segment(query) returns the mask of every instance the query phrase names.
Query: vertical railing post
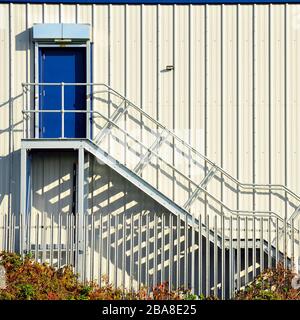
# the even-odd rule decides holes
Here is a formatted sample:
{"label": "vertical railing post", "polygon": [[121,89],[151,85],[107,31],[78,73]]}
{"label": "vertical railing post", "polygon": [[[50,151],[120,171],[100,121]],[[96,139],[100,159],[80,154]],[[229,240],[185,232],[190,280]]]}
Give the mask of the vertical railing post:
{"label": "vertical railing post", "polygon": [[61,112],[62,120],[61,118],[62,124],[62,130],[61,135],[63,139],[65,137],[64,132],[65,131],[64,126],[64,106],[65,108],[64,103],[65,105],[64,98],[64,92],[65,88],[64,83],[63,81],[61,84]]}
{"label": "vertical railing post", "polygon": [[291,219],[291,250],[290,254],[291,258],[291,269],[293,270],[297,270],[296,266],[295,251],[295,237],[294,230],[295,232],[294,225],[294,219]]}
{"label": "vertical railing post", "polygon": [[[35,116],[34,114],[32,115],[29,111],[33,108],[30,107],[31,102],[30,99],[31,88],[31,85],[26,85],[26,105],[26,109],[27,113],[26,114],[27,118],[26,119],[27,127],[26,138],[31,138],[30,129],[31,131],[31,125],[32,121],[33,123],[35,122],[31,120],[33,115],[33,118]],[[34,137],[34,133],[33,132],[32,137]]]}
{"label": "vertical railing post", "polygon": [[[233,245],[233,220],[232,216],[230,216],[229,223],[229,298],[231,299],[235,290],[235,263]],[[224,234],[225,236],[225,231]]]}
{"label": "vertical railing post", "polygon": [[40,138],[39,125],[39,92],[39,86],[40,85],[36,84],[34,90],[35,91],[34,94],[35,105],[35,109],[37,112],[35,114],[35,130],[34,134],[35,138]]}
{"label": "vertical railing post", "polygon": [[87,102],[87,108],[86,119],[87,123],[86,130],[87,130],[86,134],[86,138],[93,140],[93,117],[92,108],[92,104],[93,94],[92,96],[93,91],[91,90],[93,90],[92,83],[91,85],[87,85],[87,89],[86,87],[88,99]]}
{"label": "vertical railing post", "polygon": [[[224,212],[221,217],[221,239],[222,243],[221,260],[221,295],[222,299],[225,299],[225,266],[226,268],[225,261],[225,221]],[[230,257],[229,258],[230,260]]]}
{"label": "vertical railing post", "polygon": [[286,264],[287,260],[287,220],[285,216],[284,221],[284,243],[283,254],[284,262],[283,260],[284,266],[285,269],[287,266],[287,262]]}
{"label": "vertical railing post", "polygon": [[298,245],[297,248],[296,257],[295,262],[296,260],[296,270],[295,268],[296,273],[299,273],[300,272],[299,267],[300,250],[300,246],[299,242],[300,238],[300,223],[299,218],[296,225],[297,225],[296,233]]}
{"label": "vertical railing post", "polygon": [[[90,113],[91,109],[91,102],[92,96],[91,85],[87,84],[86,85],[86,98],[87,96],[86,105],[86,111],[87,109],[86,118],[86,138],[93,138],[90,136],[91,132],[91,124],[90,117],[92,114]],[[86,79],[86,83],[90,83],[92,79],[91,71],[92,73],[91,66],[92,63],[91,58],[91,49],[92,51],[91,45],[91,41],[87,41],[86,46],[86,62],[88,66],[90,66],[87,70]]]}
{"label": "vertical railing post", "polygon": [[23,130],[23,139],[27,138],[26,137],[26,113],[25,96],[25,85],[26,84],[22,83],[22,105],[23,111],[22,109],[23,113],[23,124],[22,122]]}
{"label": "vertical railing post", "polygon": [[81,148],[78,151],[78,180],[77,203],[77,210],[78,214],[77,219],[78,219],[77,224],[77,238],[76,240],[78,249],[77,253],[78,253],[76,264],[77,262],[77,271],[81,280],[84,277],[83,272],[83,256],[84,252],[83,243],[83,236],[84,236],[83,232],[84,212],[85,214],[84,205],[84,150],[85,149]]}
{"label": "vertical railing post", "polygon": [[24,232],[26,229],[26,223],[27,195],[27,151],[25,148],[21,148],[21,158],[20,179],[20,190],[21,188],[20,197],[20,210],[22,218],[22,221],[20,221],[20,225],[21,225],[21,223],[24,228],[22,234],[22,241],[21,252],[23,255],[25,248],[26,250],[26,232]]}
{"label": "vertical railing post", "polygon": [[85,264],[88,260],[86,256],[88,252],[87,251],[87,242],[88,240],[85,236],[85,232],[87,232],[87,222],[86,218],[88,203],[88,185],[89,163],[89,158],[85,156],[84,148],[80,147],[78,150],[78,178],[77,187],[78,185],[77,194],[77,199],[76,197],[77,204],[76,206],[78,214],[77,219],[77,237],[76,241],[78,250],[77,251],[77,262],[76,260],[77,267],[77,271],[81,280],[86,280],[86,275],[85,271],[87,269]]}

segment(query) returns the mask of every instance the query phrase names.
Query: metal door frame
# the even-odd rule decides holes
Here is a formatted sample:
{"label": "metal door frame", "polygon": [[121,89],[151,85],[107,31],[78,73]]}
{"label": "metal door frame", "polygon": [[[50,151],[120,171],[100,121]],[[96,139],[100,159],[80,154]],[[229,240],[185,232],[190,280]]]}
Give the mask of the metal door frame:
{"label": "metal door frame", "polygon": [[[40,48],[53,48],[57,47],[66,48],[77,47],[75,48],[82,47],[86,47],[86,82],[90,81],[92,72],[91,67],[91,44],[90,40],[77,44],[56,44],[52,42],[35,42],[34,55],[35,55],[34,74],[34,82],[39,84],[39,52]],[[88,114],[91,109],[91,95],[90,93],[92,89],[90,86],[86,86],[86,109]],[[39,138],[39,114],[37,111],[35,114],[34,138]],[[35,92],[34,99],[34,107],[36,111],[40,110],[39,109],[39,90],[37,86],[34,91]],[[90,123],[88,115],[86,119],[86,137],[89,138],[91,130],[90,129]]]}

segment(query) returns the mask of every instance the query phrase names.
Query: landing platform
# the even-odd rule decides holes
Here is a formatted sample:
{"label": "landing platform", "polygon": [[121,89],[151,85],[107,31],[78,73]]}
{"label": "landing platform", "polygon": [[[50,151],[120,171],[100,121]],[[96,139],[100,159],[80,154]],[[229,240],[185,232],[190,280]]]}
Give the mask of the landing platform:
{"label": "landing platform", "polygon": [[63,138],[52,139],[54,138],[48,139],[38,138],[36,139],[22,139],[21,142],[21,148],[24,149],[30,150],[31,149],[72,149],[76,150],[82,148],[84,148],[84,144],[89,141],[89,139],[81,138],[78,139],[70,138],[61,139]]}

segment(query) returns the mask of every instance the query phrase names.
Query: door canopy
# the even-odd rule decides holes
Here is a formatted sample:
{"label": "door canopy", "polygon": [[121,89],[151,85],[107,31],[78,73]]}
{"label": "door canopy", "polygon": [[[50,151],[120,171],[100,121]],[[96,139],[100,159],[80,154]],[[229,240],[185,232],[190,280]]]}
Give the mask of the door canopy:
{"label": "door canopy", "polygon": [[48,24],[33,24],[33,39],[34,41],[68,42],[87,42],[90,38],[90,24],[78,24],[62,23],[60,24],[50,23]]}

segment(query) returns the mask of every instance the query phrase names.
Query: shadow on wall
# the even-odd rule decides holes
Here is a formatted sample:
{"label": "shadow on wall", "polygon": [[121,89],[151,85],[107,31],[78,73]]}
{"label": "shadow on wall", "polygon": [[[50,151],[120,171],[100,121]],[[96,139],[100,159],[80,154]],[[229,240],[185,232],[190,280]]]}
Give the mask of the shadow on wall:
{"label": "shadow on wall", "polygon": [[[1,178],[0,183],[0,212],[9,213],[19,213],[20,180],[20,152],[19,147],[23,129],[22,125],[23,121],[21,120],[22,116],[21,110],[22,106],[22,92],[21,94],[16,95],[5,101],[0,101],[0,121],[1,125],[0,134],[0,174]],[[21,83],[20,85],[20,92],[21,90]]]}
{"label": "shadow on wall", "polygon": [[18,51],[24,51],[28,50],[29,45],[30,47],[31,41],[32,29],[30,28],[20,33],[15,36],[15,49]]}
{"label": "shadow on wall", "polygon": [[17,150],[8,154],[7,156],[0,156],[0,180],[0,212],[9,214],[10,213],[14,214],[18,217],[20,206],[19,207],[20,199],[20,160],[21,154],[20,150]]}
{"label": "shadow on wall", "polygon": [[77,162],[77,156],[76,152],[67,150],[63,151],[40,150],[36,150],[31,153],[32,159],[32,206],[31,210],[33,214],[38,213],[44,213],[48,215],[53,215],[56,223],[58,222],[58,214],[60,213],[73,214],[73,210],[74,192],[73,194],[74,184],[74,167]]}
{"label": "shadow on wall", "polygon": [[[21,112],[22,104],[21,82],[13,88],[21,93],[11,97],[5,101],[0,101],[0,113],[2,125],[0,131],[0,174],[1,178],[0,185],[0,212],[8,213],[9,212],[19,214],[20,180],[20,151],[15,148],[19,148],[22,131],[22,125],[23,121],[20,120],[22,116]],[[31,48],[31,28],[21,32],[15,36],[15,51],[25,51]],[[14,65],[14,72],[18,74],[19,72],[18,65]]]}
{"label": "shadow on wall", "polygon": [[[194,287],[196,292],[208,290],[209,294],[213,294],[213,286],[217,283],[217,294],[221,294],[220,283],[222,276],[222,251],[211,240],[207,245],[207,238],[202,235],[202,251],[199,251],[199,237],[197,232],[195,236],[195,247],[193,248],[191,227],[186,230],[184,220],[179,222],[175,216],[156,203],[149,197],[143,194],[136,188],[106,166],[99,165],[94,158],[92,162],[93,176],[90,183],[91,189],[96,195],[92,196],[90,205],[93,214],[89,215],[87,223],[89,229],[86,240],[87,244],[85,255],[86,266],[84,270],[86,279],[99,279],[100,274],[107,276],[109,281],[114,283],[118,286],[124,285],[128,288],[137,288],[142,285],[151,286],[167,281],[172,284],[174,289],[179,287],[186,288]],[[248,279],[253,279],[253,253],[251,247],[247,252],[242,248],[240,252],[241,260],[241,286],[246,283],[245,273],[248,272]],[[224,254],[224,263],[226,270],[224,279],[226,288],[225,297],[229,296],[229,265],[230,253],[227,249]],[[267,257],[264,252],[264,266],[255,265],[256,274],[267,266]],[[248,253],[248,270],[246,272],[245,257]],[[233,264],[237,263],[237,253],[235,249]],[[259,261],[261,252],[256,252],[256,261]],[[207,281],[207,274],[211,275]],[[209,253],[205,252],[209,247]],[[271,263],[275,263],[274,258]]]}
{"label": "shadow on wall", "polygon": [[[150,287],[164,281],[171,281],[175,287],[186,285],[190,287],[193,279],[195,287],[201,287],[213,288],[215,281],[220,282],[221,276],[221,264],[214,261],[215,257],[220,263],[222,251],[211,242],[206,245],[206,238],[202,236],[202,252],[198,248],[199,236],[195,233],[196,248],[194,252],[194,273],[191,268],[192,258],[192,232],[190,228],[186,231],[184,221],[179,220],[138,189],[108,167],[104,165],[100,165],[95,158],[91,156],[89,170],[89,198],[88,215],[86,215],[86,229],[84,257],[85,265],[83,278],[99,280],[101,275],[106,275],[110,281],[119,286],[124,283],[127,288],[137,288],[141,283]],[[67,263],[74,264],[74,250],[66,250],[74,245],[76,239],[69,226],[70,220],[59,220],[58,209],[64,209],[64,217],[73,216],[71,211],[73,180],[72,171],[77,158],[76,152],[38,151],[33,154],[33,218],[32,222],[33,230],[31,239],[33,254],[40,248],[38,259],[49,261],[51,259],[48,248],[54,246],[52,261],[55,266],[60,266]],[[35,220],[43,212],[47,220],[40,220],[40,232],[36,233]],[[225,251],[225,268],[229,269],[229,250]],[[210,283],[207,283],[206,274],[211,274]],[[249,261],[251,265],[252,252],[249,248]],[[228,289],[228,273],[226,273],[225,282]],[[240,254],[243,260],[246,253],[242,250]],[[242,261],[241,271],[246,267]],[[249,268],[249,278],[253,269]],[[209,246],[209,255],[205,251]],[[202,270],[200,282],[199,270]],[[58,233],[59,225],[63,228]],[[202,268],[198,267],[201,260]],[[238,253],[233,253],[236,258]],[[185,232],[189,232],[187,238]]]}

